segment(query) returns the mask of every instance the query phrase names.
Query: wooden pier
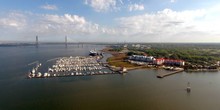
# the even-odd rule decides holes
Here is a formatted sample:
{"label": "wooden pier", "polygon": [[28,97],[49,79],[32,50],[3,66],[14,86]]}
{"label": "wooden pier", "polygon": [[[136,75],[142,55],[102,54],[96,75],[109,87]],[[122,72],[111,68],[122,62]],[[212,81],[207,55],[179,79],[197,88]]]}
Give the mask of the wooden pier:
{"label": "wooden pier", "polygon": [[157,78],[163,78],[167,76],[171,75],[182,72],[183,71],[185,70],[183,69],[179,70],[173,71],[166,73],[161,73],[157,74]]}

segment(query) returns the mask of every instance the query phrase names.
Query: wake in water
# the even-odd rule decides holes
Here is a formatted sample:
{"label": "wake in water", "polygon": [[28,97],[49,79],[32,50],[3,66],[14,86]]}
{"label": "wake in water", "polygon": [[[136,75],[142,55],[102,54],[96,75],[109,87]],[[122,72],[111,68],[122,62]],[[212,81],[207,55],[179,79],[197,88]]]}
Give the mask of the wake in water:
{"label": "wake in water", "polygon": [[47,60],[47,62],[53,61],[58,59],[62,57],[58,57],[56,58],[55,58]]}
{"label": "wake in water", "polygon": [[34,61],[36,62],[29,63],[28,66],[38,63],[40,61]]}

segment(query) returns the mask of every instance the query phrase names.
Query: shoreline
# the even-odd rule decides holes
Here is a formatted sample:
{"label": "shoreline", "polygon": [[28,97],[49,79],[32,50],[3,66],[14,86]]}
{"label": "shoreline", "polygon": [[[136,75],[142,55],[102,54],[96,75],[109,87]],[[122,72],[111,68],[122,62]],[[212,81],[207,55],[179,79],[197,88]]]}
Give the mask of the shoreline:
{"label": "shoreline", "polygon": [[189,70],[185,70],[185,72],[218,72],[220,70],[218,69],[187,69]]}
{"label": "shoreline", "polygon": [[124,60],[127,58],[127,57],[125,53],[122,53],[114,51],[110,51],[108,50],[112,48],[109,47],[107,47],[101,50],[101,52],[107,53],[112,55],[112,56],[107,58],[106,62],[110,65],[108,66],[123,67],[129,68],[140,67],[138,65],[132,64]]}
{"label": "shoreline", "polygon": [[[130,64],[129,67],[123,66],[127,68],[128,72],[130,70],[140,69],[144,68],[145,69],[162,69],[166,70],[165,67],[153,65],[143,65],[133,64],[128,61],[127,61],[124,59],[117,59],[118,57],[118,55],[123,54],[125,55],[124,58],[128,56],[124,54],[126,53],[117,52],[115,51],[111,51],[109,50],[113,48],[110,47],[107,47],[101,50],[101,51],[112,55],[112,57],[109,57],[106,62],[108,62],[109,65],[114,67],[118,68],[120,67],[114,66],[116,65],[111,63],[126,62],[128,64]],[[183,68],[182,72],[217,72],[220,70],[218,69],[185,69]],[[171,72],[180,71],[178,70],[172,69],[174,70],[168,70]],[[118,60],[118,62],[115,60],[112,61],[108,59],[112,59],[110,58],[114,59],[114,58]]]}

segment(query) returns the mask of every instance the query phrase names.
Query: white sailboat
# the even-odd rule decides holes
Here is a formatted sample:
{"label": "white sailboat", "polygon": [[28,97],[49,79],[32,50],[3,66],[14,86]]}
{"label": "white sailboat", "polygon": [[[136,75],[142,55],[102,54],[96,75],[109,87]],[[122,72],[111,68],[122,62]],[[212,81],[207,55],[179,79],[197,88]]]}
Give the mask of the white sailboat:
{"label": "white sailboat", "polygon": [[191,92],[190,82],[189,83],[188,81],[186,90],[188,93]]}

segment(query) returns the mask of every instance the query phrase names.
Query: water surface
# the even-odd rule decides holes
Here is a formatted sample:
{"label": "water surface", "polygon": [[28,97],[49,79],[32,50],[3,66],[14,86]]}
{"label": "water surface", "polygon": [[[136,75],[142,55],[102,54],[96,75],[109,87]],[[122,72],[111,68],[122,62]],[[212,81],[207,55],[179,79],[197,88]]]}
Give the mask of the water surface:
{"label": "water surface", "polygon": [[[47,69],[49,63],[45,61],[54,58],[68,56],[87,56],[90,50],[96,48],[97,50],[105,47],[101,45],[86,45],[82,48],[75,45],[70,46],[66,48],[62,45],[40,45],[39,48],[29,46],[19,47],[0,47],[0,85],[1,89],[0,92],[0,110],[62,110],[116,110],[120,109],[124,110],[219,110],[220,108],[219,102],[220,98],[220,75],[218,72],[210,73],[187,73],[183,72],[161,79],[156,78],[156,74],[162,70],[152,70],[148,69],[134,70],[129,72],[125,75],[109,75],[87,76],[81,76],[40,79],[26,79],[26,73],[33,67],[26,65],[37,60],[43,63],[44,69]],[[185,89],[189,81],[192,89],[191,93],[187,93]]]}

